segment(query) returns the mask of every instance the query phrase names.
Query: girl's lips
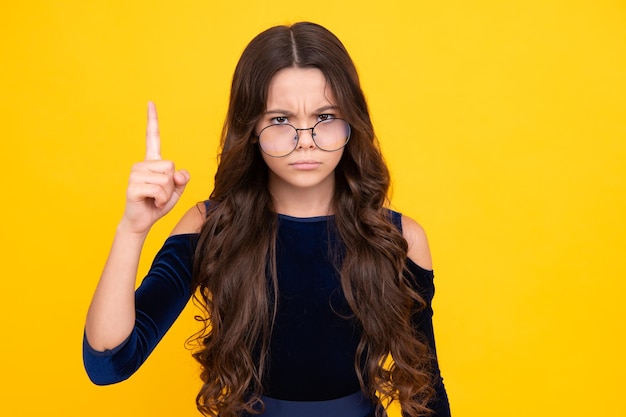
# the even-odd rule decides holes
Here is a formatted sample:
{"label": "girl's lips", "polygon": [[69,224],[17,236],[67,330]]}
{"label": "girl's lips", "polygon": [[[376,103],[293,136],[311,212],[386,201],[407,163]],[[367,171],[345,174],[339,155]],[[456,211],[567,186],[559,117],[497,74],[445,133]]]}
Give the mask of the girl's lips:
{"label": "girl's lips", "polygon": [[297,169],[305,170],[309,170],[316,169],[321,163],[317,161],[311,160],[300,160],[289,164],[289,165]]}

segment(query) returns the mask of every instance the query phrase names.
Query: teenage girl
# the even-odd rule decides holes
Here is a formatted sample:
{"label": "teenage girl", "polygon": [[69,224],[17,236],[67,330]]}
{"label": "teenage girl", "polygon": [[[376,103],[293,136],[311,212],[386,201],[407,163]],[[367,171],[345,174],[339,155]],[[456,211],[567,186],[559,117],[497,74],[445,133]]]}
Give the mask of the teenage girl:
{"label": "teenage girl", "polygon": [[193,355],[202,366],[202,384],[196,400],[199,411],[206,416],[234,417],[260,414],[270,417],[359,417],[384,415],[384,403],[397,399],[405,416],[450,416],[448,402],[436,359],[431,304],[434,291],[431,258],[424,230],[414,221],[386,207],[390,177],[378,147],[365,100],[353,62],[341,42],[324,27],[307,22],[270,28],[254,38],[244,51],[235,70],[214,188],[207,200],[189,209],[172,231],[139,288],[135,291],[138,262],[144,241],[152,225],[174,207],[190,178],[189,172],[176,169],[173,162],[162,159],[156,108],[149,103],[145,161],[133,165],[126,197],[126,207],[86,318],[83,361],[90,377],[95,384],[110,384],[126,379],[139,368],[191,298],[196,297],[204,311],[204,331],[197,336],[198,348]]}

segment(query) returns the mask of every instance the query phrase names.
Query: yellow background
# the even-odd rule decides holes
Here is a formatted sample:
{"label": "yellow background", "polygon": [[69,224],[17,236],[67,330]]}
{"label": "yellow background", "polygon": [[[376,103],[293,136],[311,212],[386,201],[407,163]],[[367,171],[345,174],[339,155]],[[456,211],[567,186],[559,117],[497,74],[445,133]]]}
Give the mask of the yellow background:
{"label": "yellow background", "polygon": [[141,370],[128,381],[111,387],[93,387],[82,370],[81,343],[84,316],[123,206],[125,187],[131,164],[143,157],[146,101],[155,100],[160,111],[163,155],[191,171],[192,180],[181,204],[152,231],[142,263],[142,272],[174,223],[186,208],[209,195],[230,79],[237,59],[248,40],[268,26],[308,19],[325,25],[343,40],[358,66],[380,140],[394,177],[393,207],[421,221],[429,234],[436,268],[435,325],[441,365],[455,416],[624,416],[624,353],[626,214],[626,7],[624,0],[430,1],[338,2],[61,0],[55,1],[5,2],[0,7],[0,153],[4,175],[2,194],[0,308],[0,366],[3,378],[1,416],[195,416],[194,398],[198,388],[197,368],[183,342],[197,328],[189,308]]}

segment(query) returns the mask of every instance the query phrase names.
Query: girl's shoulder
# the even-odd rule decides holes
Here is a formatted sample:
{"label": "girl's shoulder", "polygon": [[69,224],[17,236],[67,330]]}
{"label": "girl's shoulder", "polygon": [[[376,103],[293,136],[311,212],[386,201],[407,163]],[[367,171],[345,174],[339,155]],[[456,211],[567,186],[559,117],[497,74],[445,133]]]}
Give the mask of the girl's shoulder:
{"label": "girl's shoulder", "polygon": [[206,218],[206,207],[205,202],[200,202],[189,208],[173,229],[170,236],[182,234],[188,234],[199,233]]}
{"label": "girl's shoulder", "polygon": [[426,233],[423,227],[413,219],[405,215],[398,214],[401,220],[401,229],[403,236],[407,242],[408,246],[407,256],[416,264],[426,270],[432,270],[432,260],[430,250]]}

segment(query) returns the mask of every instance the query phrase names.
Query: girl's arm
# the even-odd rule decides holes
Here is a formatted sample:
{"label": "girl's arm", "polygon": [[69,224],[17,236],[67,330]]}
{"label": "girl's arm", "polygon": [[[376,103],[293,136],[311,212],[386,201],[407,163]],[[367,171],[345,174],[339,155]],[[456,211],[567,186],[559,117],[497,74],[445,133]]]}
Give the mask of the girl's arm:
{"label": "girl's arm", "polygon": [[176,171],[173,162],[160,159],[160,139],[156,109],[153,103],[149,103],[146,139],[146,156],[144,161],[133,165],[127,191],[125,212],[118,226],[111,249],[88,311],[85,330],[88,343],[95,350],[102,351],[115,348],[129,336],[135,324],[135,285],[140,254],[146,237],[153,224],[171,210],[178,200],[190,178],[189,173],[183,170]]}
{"label": "girl's arm", "polygon": [[450,417],[451,413],[447,394],[440,371],[436,350],[435,338],[432,319],[433,315],[432,302],[435,292],[431,253],[425,231],[417,222],[406,216],[402,216],[402,228],[403,234],[408,244],[408,257],[413,263],[409,262],[409,268],[415,281],[416,288],[424,298],[428,306],[413,318],[414,325],[420,335],[424,336],[432,351],[433,357],[432,370],[434,379],[433,381],[435,393],[428,406],[433,410],[432,417]]}

